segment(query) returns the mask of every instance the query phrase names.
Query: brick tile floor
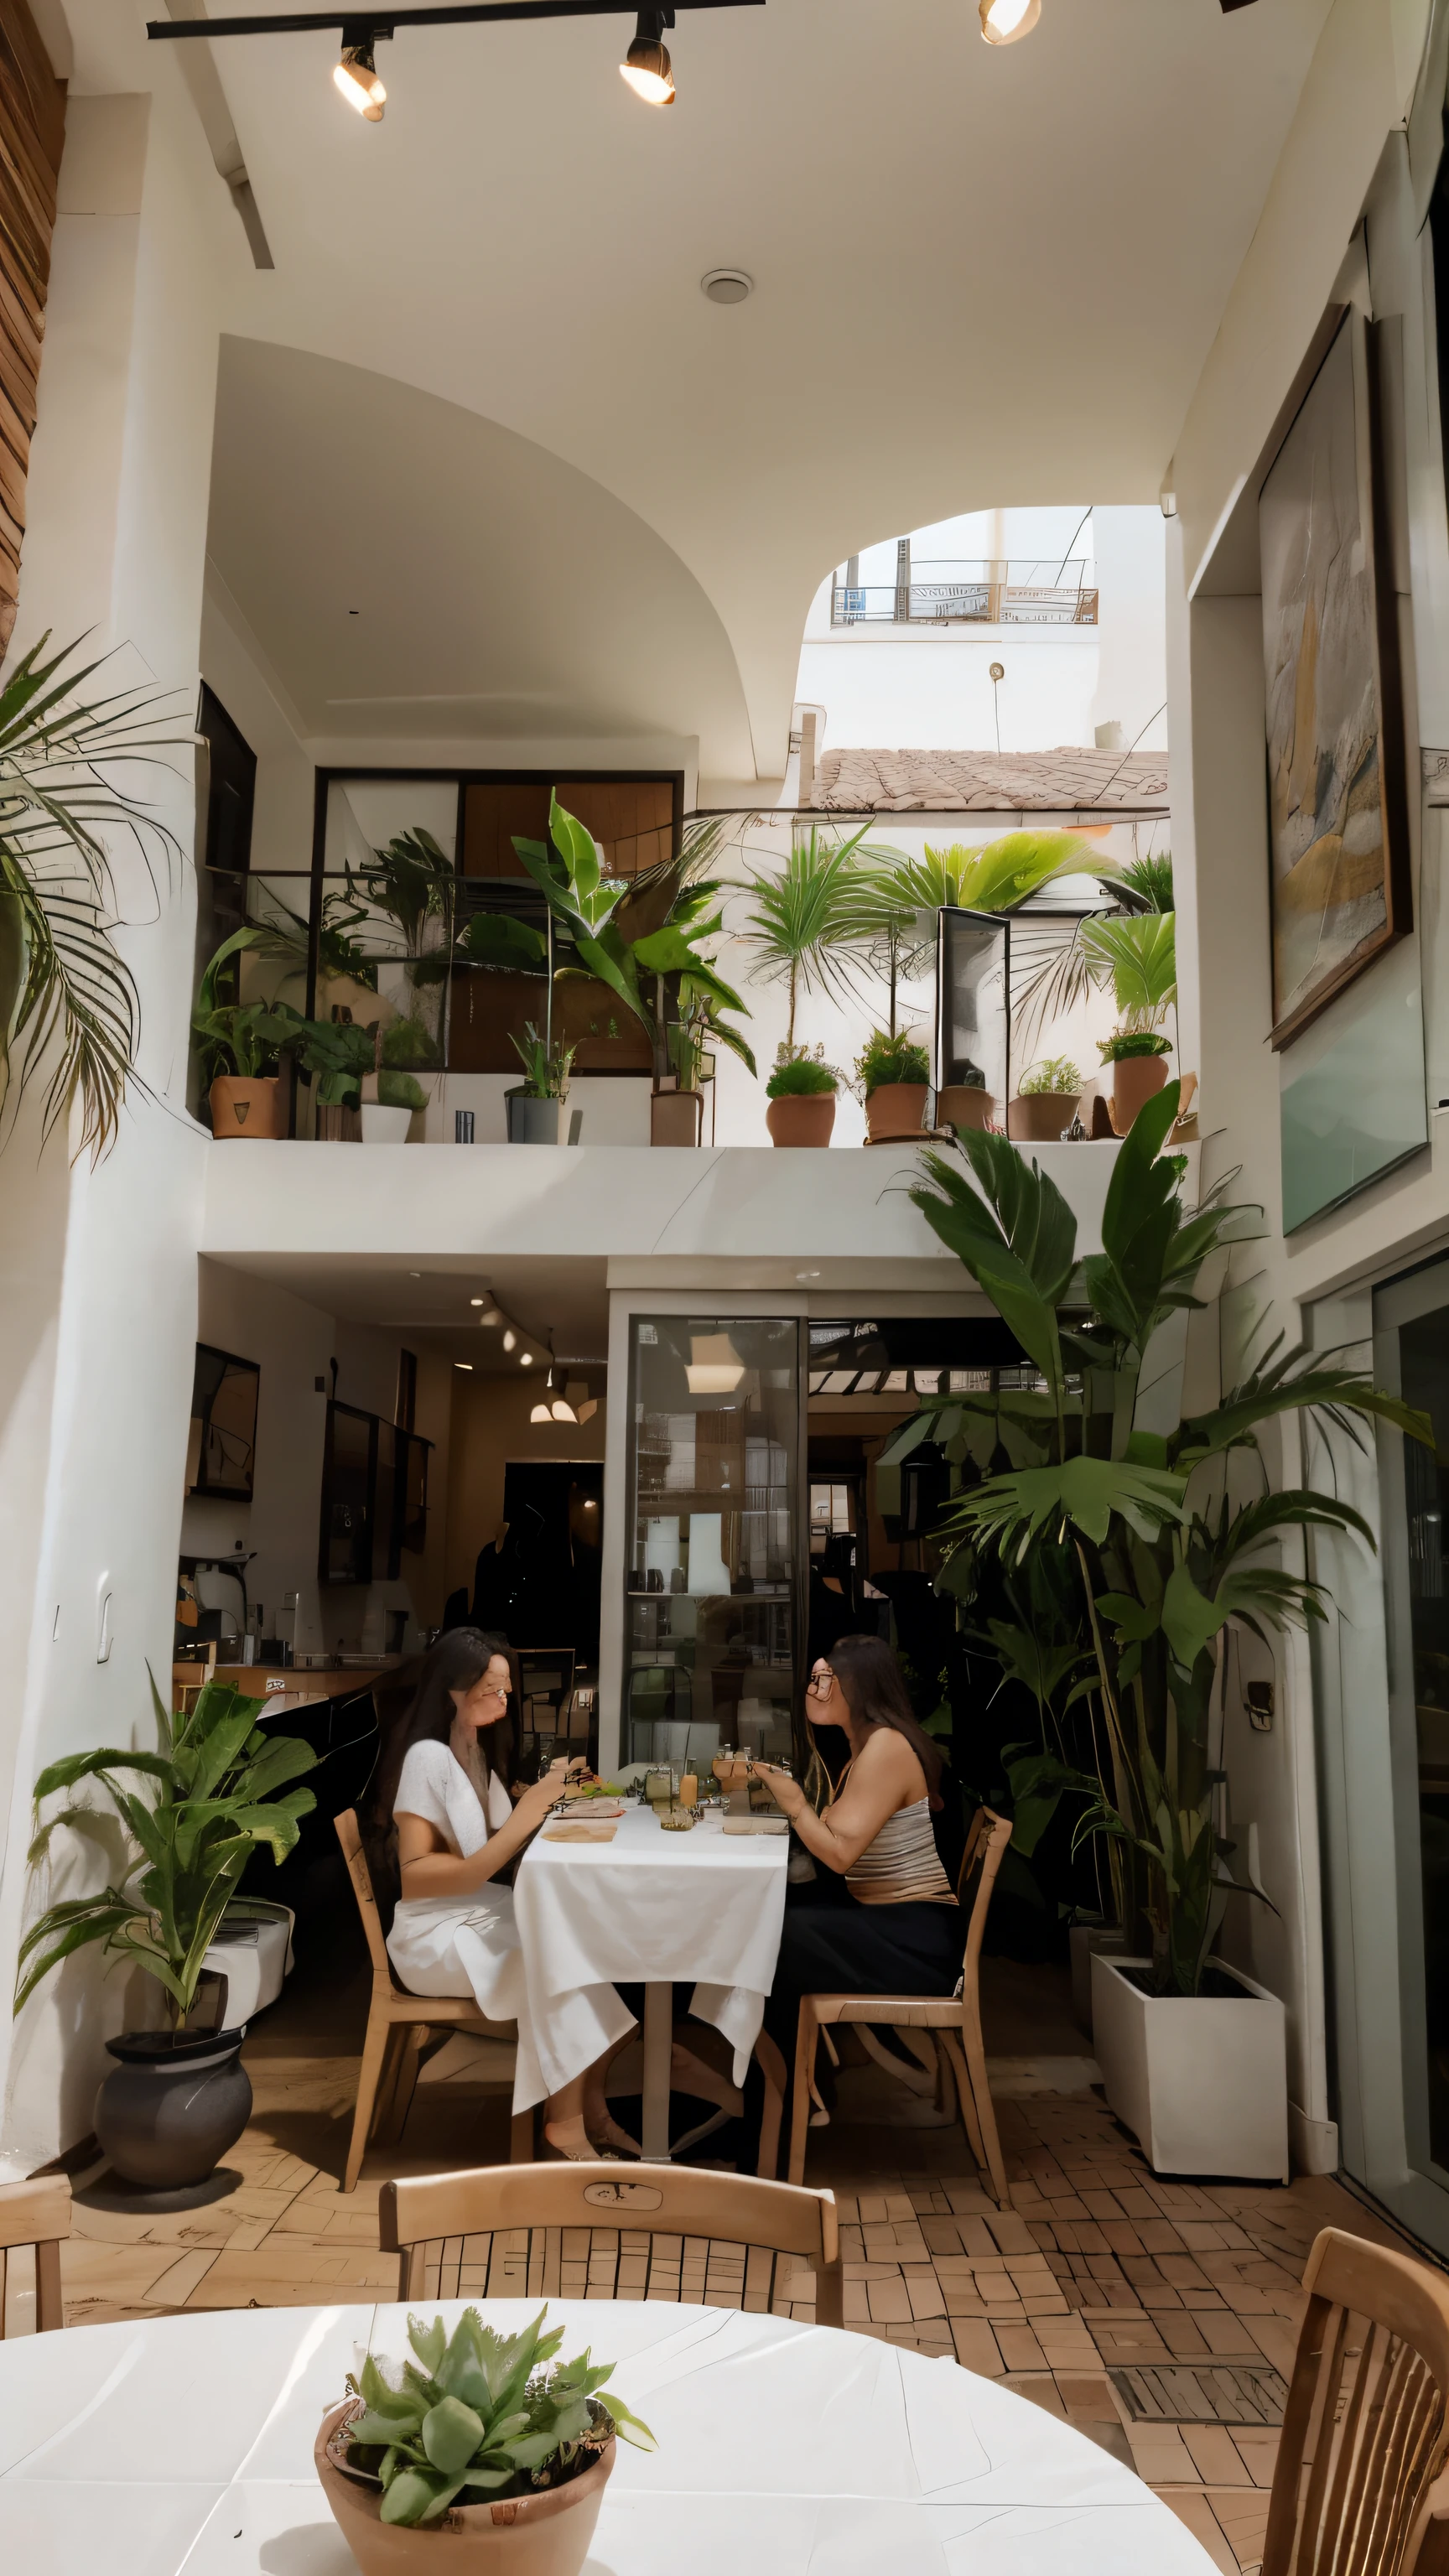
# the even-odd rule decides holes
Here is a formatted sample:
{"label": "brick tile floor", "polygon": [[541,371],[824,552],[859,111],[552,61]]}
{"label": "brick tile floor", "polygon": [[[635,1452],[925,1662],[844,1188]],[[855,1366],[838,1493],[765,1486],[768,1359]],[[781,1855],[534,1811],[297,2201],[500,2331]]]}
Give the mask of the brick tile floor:
{"label": "brick tile floor", "polygon": [[[1288,2186],[1159,2180],[1106,2109],[1055,1972],[991,1963],[987,2036],[1013,2205],[999,2212],[977,2179],[959,2127],[898,2126],[890,2079],[869,2068],[844,2069],[837,2121],[811,2138],[809,2180],[835,2188],[842,2224],[849,2329],[954,2359],[1065,2419],[1130,2465],[1176,2510],[1226,2576],[1259,2561],[1277,2436],[1271,2429],[1132,2422],[1106,2374],[1111,2368],[1213,2357],[1289,2370],[1301,2307],[1301,2267],[1318,2228],[1329,2222],[1392,2245],[1397,2233],[1331,2178],[1300,2178]],[[79,2207],[63,2264],[69,2324],[228,2306],[299,2304],[393,2294],[396,2264],[377,2251],[376,2193],[386,2175],[506,2158],[510,2053],[456,2038],[427,2066],[401,2147],[371,2154],[354,2196],[338,2190],[356,2076],[360,1997],[350,1989],[338,1998],[291,1996],[259,2026],[246,2051],[256,2097],[252,2124],[226,2161],[242,2178],[229,2198],[194,2212],[147,2219]],[[595,2231],[591,2242],[549,2244],[467,2239],[453,2258],[462,2292],[678,2299],[811,2315],[814,2279],[791,2268],[772,2281],[729,2249]],[[24,2328],[24,2275],[12,2285],[12,2322]]]}

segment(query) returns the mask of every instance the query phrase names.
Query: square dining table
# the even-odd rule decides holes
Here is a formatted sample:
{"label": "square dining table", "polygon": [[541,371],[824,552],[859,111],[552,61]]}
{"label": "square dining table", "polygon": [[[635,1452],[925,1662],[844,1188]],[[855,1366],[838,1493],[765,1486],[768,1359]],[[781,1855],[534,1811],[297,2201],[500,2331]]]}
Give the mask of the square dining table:
{"label": "square dining table", "polygon": [[517,1871],[514,1893],[532,2031],[521,2035],[513,2108],[522,2111],[591,2064],[608,2042],[609,1989],[619,1983],[645,1985],[642,2149],[649,2160],[667,2160],[673,1984],[694,1980],[693,2013],[720,2029],[733,2046],[735,2084],[743,2084],[773,1978],[783,1924],[789,1840],[784,1834],[725,1834],[721,1812],[706,1808],[690,1832],[666,1830],[651,1807],[628,1806],[610,1842],[551,1839],[547,1828],[532,1841]]}

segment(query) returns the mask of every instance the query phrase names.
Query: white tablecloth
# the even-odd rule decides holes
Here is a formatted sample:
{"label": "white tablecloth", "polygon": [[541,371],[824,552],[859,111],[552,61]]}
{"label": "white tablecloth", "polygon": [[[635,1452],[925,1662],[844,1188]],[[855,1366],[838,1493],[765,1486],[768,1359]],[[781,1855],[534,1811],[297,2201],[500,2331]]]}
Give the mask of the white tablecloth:
{"label": "white tablecloth", "polygon": [[693,2011],[723,2031],[735,2051],[735,2081],[742,2084],[774,1973],[784,1914],[788,1837],[724,1835],[719,1811],[709,1811],[689,1834],[666,1832],[646,1807],[626,1811],[610,1844],[577,1844],[535,1838],[517,1871],[514,1895],[529,2003],[528,2026],[521,2020],[513,2107],[521,2111],[558,2090],[599,2056],[621,2027],[614,1984],[694,1979]]}
{"label": "white tablecloth", "polygon": [[[659,2437],[654,2456],[619,2447],[585,2576],[929,2576],[1210,2576],[1211,2562],[1174,2514],[1107,2453],[1027,2401],[956,2366],[867,2338],[729,2310],[554,2301],[549,2316],[567,2327],[563,2358],[590,2343],[597,2359],[615,2359],[619,2392]],[[404,2349],[403,2311],[364,2306],[236,2311],[81,2328],[0,2344],[0,2562],[30,2576],[356,2576],[311,2467],[315,2431],[362,2342],[389,2354]],[[507,2332],[534,2312],[526,2302],[485,2302],[486,2315]]]}

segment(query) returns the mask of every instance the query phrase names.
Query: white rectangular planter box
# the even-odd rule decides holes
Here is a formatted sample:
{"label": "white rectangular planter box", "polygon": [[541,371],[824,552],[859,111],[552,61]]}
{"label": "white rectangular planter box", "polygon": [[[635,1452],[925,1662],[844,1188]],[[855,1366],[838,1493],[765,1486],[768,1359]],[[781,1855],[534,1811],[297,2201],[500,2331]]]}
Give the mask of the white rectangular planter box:
{"label": "white rectangular planter box", "polygon": [[1132,1983],[1123,1968],[1150,1969],[1151,1962],[1097,1953],[1092,1958],[1093,2043],[1110,2109],[1138,2139],[1152,2167],[1158,2173],[1289,2179],[1285,2011],[1280,2000],[1223,1961],[1209,1962],[1242,1989],[1242,1998],[1151,1996]]}

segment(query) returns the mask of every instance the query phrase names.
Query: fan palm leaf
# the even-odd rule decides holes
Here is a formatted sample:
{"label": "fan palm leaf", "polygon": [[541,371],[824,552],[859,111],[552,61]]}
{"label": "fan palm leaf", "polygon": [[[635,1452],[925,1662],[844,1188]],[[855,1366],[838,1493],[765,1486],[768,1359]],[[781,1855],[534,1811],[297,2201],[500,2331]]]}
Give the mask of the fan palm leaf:
{"label": "fan palm leaf", "polygon": [[126,832],[151,872],[156,851],[177,852],[176,837],[146,806],[111,783],[104,771],[126,763],[155,764],[187,736],[155,731],[160,699],[134,691],[89,696],[85,691],[100,662],[68,669],[80,647],[72,644],[47,657],[48,633],[18,661],[0,688],[0,1105],[14,1083],[17,1101],[37,1075],[45,1077],[42,1126],[46,1136],[78,1101],[82,1113],[78,1148],[99,1156],[114,1138],[127,1088],[141,1079],[134,1071],[141,1019],[135,982],[114,941],[116,901],[109,841]]}

